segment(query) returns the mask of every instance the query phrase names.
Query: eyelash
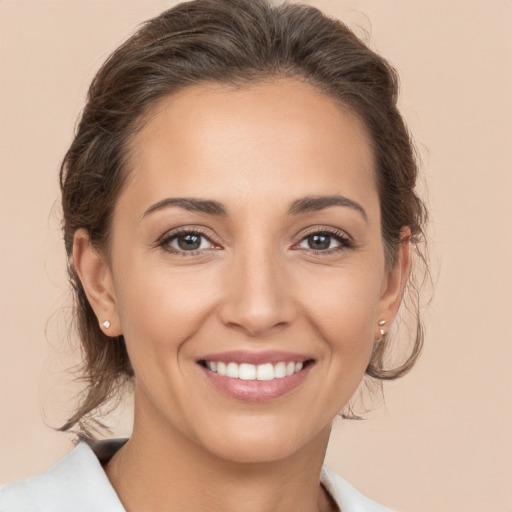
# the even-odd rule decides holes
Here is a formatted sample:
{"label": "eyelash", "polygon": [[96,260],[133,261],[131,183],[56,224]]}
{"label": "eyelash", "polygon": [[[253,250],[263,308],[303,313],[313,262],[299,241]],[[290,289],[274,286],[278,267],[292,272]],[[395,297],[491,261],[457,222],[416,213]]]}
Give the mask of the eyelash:
{"label": "eyelash", "polygon": [[[299,245],[310,237],[316,235],[324,236],[334,238],[339,244],[337,247],[324,250],[306,249],[310,252],[316,255],[323,255],[337,253],[344,250],[354,248],[355,244],[344,232],[336,229],[317,228],[308,232],[304,233],[299,242],[292,247],[299,251]],[[181,236],[188,235],[195,235],[204,238],[214,245],[216,245],[207,234],[201,229],[194,228],[192,229],[183,229],[164,235],[157,245],[167,252],[180,256],[196,256],[203,253],[205,249],[191,250],[192,251],[180,250],[171,247],[170,244]],[[206,249],[207,250],[218,250],[216,249]]]}

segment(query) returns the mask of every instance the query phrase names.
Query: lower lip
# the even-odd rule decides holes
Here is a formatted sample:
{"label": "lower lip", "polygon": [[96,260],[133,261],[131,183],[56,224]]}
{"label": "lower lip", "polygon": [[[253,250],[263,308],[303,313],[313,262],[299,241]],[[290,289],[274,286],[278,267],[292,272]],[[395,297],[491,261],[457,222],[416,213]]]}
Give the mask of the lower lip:
{"label": "lower lip", "polygon": [[225,395],[239,400],[253,402],[263,402],[272,400],[280,397],[290,392],[298,387],[303,381],[309,372],[313,365],[309,364],[300,371],[292,375],[267,381],[251,380],[243,380],[220,375],[207,369],[200,365],[199,366],[206,376],[209,382],[218,390]]}

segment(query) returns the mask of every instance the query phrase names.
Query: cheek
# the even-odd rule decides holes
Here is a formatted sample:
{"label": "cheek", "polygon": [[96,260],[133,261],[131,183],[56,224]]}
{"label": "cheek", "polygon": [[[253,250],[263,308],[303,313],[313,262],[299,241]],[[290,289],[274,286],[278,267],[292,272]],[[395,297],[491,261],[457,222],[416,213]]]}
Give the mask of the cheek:
{"label": "cheek", "polygon": [[[208,281],[200,272],[187,269],[171,270],[153,265],[130,265],[130,272],[125,274],[126,278],[120,280],[118,307],[127,350],[136,376],[138,390],[145,398],[140,400],[142,404],[153,403],[151,410],[188,410],[187,404],[182,402],[182,397],[190,397],[191,390],[186,386],[187,365],[193,357],[191,350],[194,344],[188,343],[209,320],[216,301],[211,274]],[[211,284],[206,288],[205,283]]]}
{"label": "cheek", "polygon": [[378,268],[368,265],[358,269],[334,269],[321,275],[311,276],[310,280],[304,283],[304,296],[308,300],[303,302],[302,307],[309,320],[321,334],[322,338],[327,341],[332,353],[342,353],[347,359],[358,358],[367,359],[371,351],[375,330],[375,319],[380,297],[382,273]]}
{"label": "cheek", "polygon": [[121,323],[128,348],[138,352],[138,347],[144,347],[145,354],[149,351],[174,351],[195,332],[212,311],[216,303],[215,290],[219,287],[215,286],[215,276],[211,274],[207,276],[193,268],[173,269],[140,263],[130,265],[130,271],[124,274],[130,278],[119,278],[120,286],[118,292],[117,301]]}

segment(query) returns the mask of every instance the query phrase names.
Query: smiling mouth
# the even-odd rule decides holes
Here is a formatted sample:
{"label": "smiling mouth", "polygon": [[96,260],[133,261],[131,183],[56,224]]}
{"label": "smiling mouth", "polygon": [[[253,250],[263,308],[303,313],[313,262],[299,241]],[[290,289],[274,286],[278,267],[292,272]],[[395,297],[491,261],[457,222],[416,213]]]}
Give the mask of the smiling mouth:
{"label": "smiling mouth", "polygon": [[314,363],[314,359],[309,359],[304,361],[290,361],[284,362],[256,364],[244,363],[213,361],[202,360],[198,361],[201,366],[207,370],[218,375],[245,381],[270,381],[290,377],[302,371]]}

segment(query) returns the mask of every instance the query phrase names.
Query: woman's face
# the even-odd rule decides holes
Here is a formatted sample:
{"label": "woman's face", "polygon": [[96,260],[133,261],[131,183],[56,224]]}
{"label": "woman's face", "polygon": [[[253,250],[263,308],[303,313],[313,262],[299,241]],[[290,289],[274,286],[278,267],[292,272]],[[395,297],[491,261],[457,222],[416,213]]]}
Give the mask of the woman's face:
{"label": "woman's face", "polygon": [[104,280],[109,299],[95,306],[99,319],[111,318],[110,334],[123,333],[136,377],[135,428],[151,430],[152,435],[175,435],[203,450],[229,460],[258,461],[283,459],[328,433],[332,419],[353,395],[365,372],[375,339],[380,338],[378,320],[393,321],[401,290],[400,263],[391,274],[386,270],[381,236],[379,202],[369,141],[361,122],[313,87],[289,79],[237,89],[214,85],[191,87],[163,101],[133,141],[131,150],[129,179],[118,200],[113,217],[111,255]]}

